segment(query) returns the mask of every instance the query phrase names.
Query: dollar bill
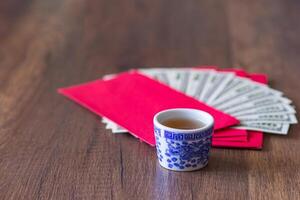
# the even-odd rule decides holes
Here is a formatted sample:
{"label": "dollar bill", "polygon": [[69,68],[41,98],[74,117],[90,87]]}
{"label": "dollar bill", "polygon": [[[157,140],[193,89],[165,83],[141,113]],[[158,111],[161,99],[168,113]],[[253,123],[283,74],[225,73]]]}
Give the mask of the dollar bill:
{"label": "dollar bill", "polygon": [[103,117],[102,119],[102,123],[105,123],[106,125],[106,129],[112,129],[112,127],[113,127],[115,123],[108,119],[109,118]]}
{"label": "dollar bill", "polygon": [[263,114],[256,114],[241,116],[238,117],[238,120],[242,122],[264,122],[281,123],[296,124],[297,122],[297,120],[294,114],[267,114],[261,113]]}
{"label": "dollar bill", "polygon": [[242,122],[241,124],[242,125],[236,126],[233,128],[240,129],[244,129],[248,130],[261,131],[267,133],[281,134],[286,135],[288,132],[290,125],[288,124],[282,123],[278,123],[260,122]]}
{"label": "dollar bill", "polygon": [[212,81],[214,78],[216,74],[216,72],[212,71],[208,71],[206,75],[205,84],[204,83],[203,88],[201,93],[197,98],[198,100],[203,101],[205,96],[209,89]]}
{"label": "dollar bill", "polygon": [[178,90],[184,93],[186,93],[187,88],[188,84],[188,82],[190,74],[190,70],[180,69],[173,70],[175,69],[171,70],[169,70],[167,74],[168,79],[170,82],[170,86],[174,89]]}
{"label": "dollar bill", "polygon": [[111,128],[113,133],[127,133],[129,132],[125,129],[115,124],[114,124],[112,128]]}
{"label": "dollar bill", "polygon": [[206,91],[203,95],[202,101],[208,103],[206,104],[210,104],[215,98],[224,88],[228,83],[229,82],[234,78],[234,74],[232,73],[214,73],[214,74],[211,79],[209,79],[208,87]]}
{"label": "dollar bill", "polygon": [[221,107],[221,108],[228,104],[232,103],[233,100],[238,101],[240,97],[258,92],[260,91],[264,91],[266,93],[271,94],[276,96],[280,96],[283,94],[282,93],[276,90],[274,90],[264,85],[248,80],[244,80],[241,84],[241,85],[234,88],[228,93],[226,93],[223,97],[218,99],[218,101],[214,101],[211,105],[218,108]]}
{"label": "dollar bill", "polygon": [[270,105],[277,104],[287,104],[287,105],[291,103],[291,100],[288,99],[284,97],[278,97],[274,98],[273,96],[268,96],[264,97],[243,103],[241,103],[235,106],[223,109],[224,112],[231,114],[233,114],[246,111],[258,107]]}
{"label": "dollar bill", "polygon": [[[234,84],[232,84],[232,82],[229,83],[230,89],[227,85],[224,89],[221,93],[221,96],[219,95],[215,98],[213,102],[211,102],[211,105],[217,105],[223,102],[226,102],[226,100],[233,98],[239,94],[241,94],[240,95],[248,92],[250,88],[249,89],[249,85],[251,85],[248,79],[244,78],[235,78]],[[225,89],[227,88],[229,88],[226,91]]]}
{"label": "dollar bill", "polygon": [[268,97],[275,98],[279,98],[279,96],[272,91],[267,89],[261,88],[260,89],[256,89],[248,92],[242,95],[237,95],[237,96],[223,102],[213,106],[216,108],[224,111],[229,109],[230,108],[237,107],[243,104],[263,98]]}
{"label": "dollar bill", "polygon": [[108,80],[112,79],[117,75],[115,74],[108,74],[104,76],[103,75],[103,80]]}
{"label": "dollar bill", "polygon": [[235,77],[235,78],[230,81],[224,88],[214,99],[210,104],[212,105],[219,102],[220,101],[222,100],[220,99],[226,97],[226,95],[230,94],[232,90],[233,91],[236,88],[243,84],[244,84],[244,82],[246,78]]}
{"label": "dollar bill", "polygon": [[109,119],[105,117],[102,117],[101,122],[106,123],[108,123]]}
{"label": "dollar bill", "polygon": [[277,103],[278,104],[274,104],[257,107],[253,107],[250,109],[245,110],[232,114],[233,116],[238,118],[238,117],[247,115],[260,114],[292,114],[296,113],[295,109],[291,106],[287,104],[283,104]]}
{"label": "dollar bill", "polygon": [[139,69],[138,71],[144,75],[149,77],[153,79],[168,85],[172,84],[171,83],[167,75],[167,69],[160,68],[157,68],[153,69]]}
{"label": "dollar bill", "polygon": [[102,120],[103,123],[106,123],[106,129],[111,129],[113,133],[124,133],[129,132],[124,128],[123,128],[107,118],[103,117]]}
{"label": "dollar bill", "polygon": [[180,74],[180,84],[179,91],[184,92],[182,93],[186,93],[186,91],[188,86],[188,82],[190,75],[190,70],[183,70],[180,72],[177,73]]}
{"label": "dollar bill", "polygon": [[186,94],[195,98],[195,99],[199,99],[203,92],[210,72],[209,70],[202,71],[198,70],[193,70],[191,73],[191,74],[188,81],[189,82],[187,87]]}

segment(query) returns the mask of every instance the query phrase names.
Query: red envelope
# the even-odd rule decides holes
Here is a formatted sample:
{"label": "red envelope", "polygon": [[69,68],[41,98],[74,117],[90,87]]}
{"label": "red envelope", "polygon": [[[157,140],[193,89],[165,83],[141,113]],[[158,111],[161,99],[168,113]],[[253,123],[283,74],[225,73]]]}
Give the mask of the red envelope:
{"label": "red envelope", "polygon": [[153,130],[153,116],[158,112],[165,109],[176,108],[191,108],[203,110],[211,114],[215,120],[215,129],[219,129],[238,124],[238,120],[231,116],[215,109],[200,102],[147,77],[132,71],[131,73],[123,73],[110,80],[98,80],[72,87],[59,89],[59,92],[74,101],[97,114],[108,118],[128,130],[133,135],[139,138],[143,141],[151,145],[155,145],[155,140]]}
{"label": "red envelope", "polygon": [[224,129],[218,130],[214,132],[213,137],[218,138],[222,138],[226,137],[226,138],[230,137],[228,138],[235,137],[247,137],[247,131],[245,130],[229,128]]}
{"label": "red envelope", "polygon": [[246,142],[228,141],[219,141],[213,140],[212,142],[212,146],[215,147],[226,147],[239,148],[262,149],[263,143],[263,135],[261,132],[253,131],[248,131],[248,141]]}
{"label": "red envelope", "polygon": [[261,83],[266,84],[268,83],[268,77],[264,74],[259,74],[255,73],[254,75],[253,73],[248,76],[252,79],[251,80]]}
{"label": "red envelope", "polygon": [[239,142],[247,142],[248,140],[247,135],[245,136],[239,136],[231,137],[217,138],[213,137],[212,139],[213,141],[217,141],[221,142],[224,141]]}

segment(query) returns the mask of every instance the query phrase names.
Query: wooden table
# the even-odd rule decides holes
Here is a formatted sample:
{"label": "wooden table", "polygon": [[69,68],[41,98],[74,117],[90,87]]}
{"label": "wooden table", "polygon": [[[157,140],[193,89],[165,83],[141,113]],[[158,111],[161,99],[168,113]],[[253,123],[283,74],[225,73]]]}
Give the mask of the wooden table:
{"label": "wooden table", "polygon": [[300,108],[300,2],[296,0],[256,0],[248,1],[232,0],[224,1],[216,0],[168,1],[154,0],[150,1],[94,0],[10,0],[0,2],[0,199],[198,199],[300,199],[300,140],[299,125],[293,126],[286,137],[266,135],[263,150],[213,149],[209,165],[203,170],[190,173],[178,173],[165,170],[159,166],[154,149],[126,134],[113,135],[102,124],[100,118],[56,93],[57,88],[96,79],[108,73],[115,73],[134,67],[217,65],[227,67],[241,67],[251,72],[265,73],[269,75],[272,87],[281,90]]}

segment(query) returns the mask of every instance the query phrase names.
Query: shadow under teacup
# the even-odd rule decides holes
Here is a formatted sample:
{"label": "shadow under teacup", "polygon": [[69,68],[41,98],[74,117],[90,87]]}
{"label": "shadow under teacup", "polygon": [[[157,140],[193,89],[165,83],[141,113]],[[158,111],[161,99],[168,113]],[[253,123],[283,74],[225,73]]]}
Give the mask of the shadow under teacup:
{"label": "shadow under teacup", "polygon": [[154,128],[156,143],[157,155],[161,166],[167,169],[178,171],[191,171],[200,169],[206,166],[208,162],[209,152],[211,145],[214,123],[213,117],[208,113],[200,110],[181,108],[177,108],[175,109],[170,109],[159,112],[154,117]]}

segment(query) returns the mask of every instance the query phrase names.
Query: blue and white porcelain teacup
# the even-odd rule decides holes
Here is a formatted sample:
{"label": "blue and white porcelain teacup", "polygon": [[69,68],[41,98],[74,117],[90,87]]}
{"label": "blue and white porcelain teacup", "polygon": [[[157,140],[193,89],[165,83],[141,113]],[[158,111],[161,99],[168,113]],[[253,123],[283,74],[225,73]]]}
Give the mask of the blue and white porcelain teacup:
{"label": "blue and white porcelain teacup", "polygon": [[[162,111],[158,113],[154,117],[154,128],[156,143],[157,154],[159,161],[160,165],[165,168],[170,170],[181,171],[191,171],[200,169],[204,167],[208,164],[209,153],[211,146],[212,137],[214,125],[214,120],[212,116],[208,113],[200,110],[193,109],[179,108],[174,109],[170,109]],[[203,126],[197,128],[187,129],[182,129],[171,127],[164,125],[165,120],[180,119],[178,118],[188,120],[197,120],[201,122]]]}

